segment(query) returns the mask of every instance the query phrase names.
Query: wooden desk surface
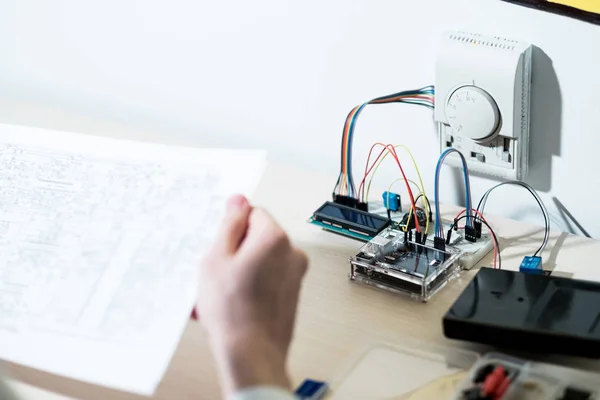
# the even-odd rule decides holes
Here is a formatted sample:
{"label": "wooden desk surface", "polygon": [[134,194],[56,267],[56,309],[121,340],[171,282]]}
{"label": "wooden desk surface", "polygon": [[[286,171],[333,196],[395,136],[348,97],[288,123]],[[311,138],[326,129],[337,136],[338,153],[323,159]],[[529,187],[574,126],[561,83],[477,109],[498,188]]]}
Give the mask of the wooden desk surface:
{"label": "wooden desk surface", "polygon": [[[347,278],[349,270],[348,257],[355,253],[360,243],[322,231],[306,222],[311,213],[330,196],[333,178],[307,174],[301,170],[280,165],[270,165],[253,202],[267,208],[289,232],[293,240],[309,254],[311,265],[302,292],[296,333],[290,356],[290,371],[295,384],[308,377],[329,380],[337,374],[346,360],[366,338],[384,336],[402,342],[402,337],[439,344],[464,347],[468,345],[444,340],[440,319],[474,274],[474,270],[465,273],[426,304],[415,302],[402,297],[352,283]],[[213,399],[219,397],[218,378],[203,330],[198,323],[190,322],[169,368],[155,396],[156,399]],[[544,267],[571,274],[578,278],[600,281],[600,267],[596,265],[595,256],[600,253],[600,242],[567,234],[553,233],[544,256]],[[78,382],[11,364],[8,369],[12,377],[27,383],[79,399],[139,399],[140,397]],[[488,217],[501,240],[503,269],[517,269],[523,256],[532,254],[543,238],[543,229],[501,218]],[[595,363],[577,360],[577,366],[595,367]],[[483,265],[491,265],[491,254],[483,261]],[[575,363],[572,359],[557,359],[553,361]],[[447,208],[447,217],[459,208]]]}

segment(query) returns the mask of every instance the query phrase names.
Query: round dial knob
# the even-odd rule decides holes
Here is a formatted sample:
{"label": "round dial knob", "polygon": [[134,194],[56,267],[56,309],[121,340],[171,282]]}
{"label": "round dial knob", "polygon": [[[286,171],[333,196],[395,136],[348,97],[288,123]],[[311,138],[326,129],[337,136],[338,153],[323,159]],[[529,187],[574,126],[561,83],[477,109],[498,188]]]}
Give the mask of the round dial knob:
{"label": "round dial knob", "polygon": [[493,98],[484,90],[475,86],[468,85],[459,87],[450,95],[446,104],[446,114],[450,125],[453,129],[455,133],[468,137],[476,141],[485,139],[496,132],[500,119],[500,113],[497,105]]}

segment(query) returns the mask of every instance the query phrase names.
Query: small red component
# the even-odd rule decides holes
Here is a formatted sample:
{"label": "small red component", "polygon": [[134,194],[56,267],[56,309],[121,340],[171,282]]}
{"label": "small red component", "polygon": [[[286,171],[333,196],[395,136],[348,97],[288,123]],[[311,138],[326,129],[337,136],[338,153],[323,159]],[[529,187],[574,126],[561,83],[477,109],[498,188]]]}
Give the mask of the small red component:
{"label": "small red component", "polygon": [[507,391],[510,385],[511,381],[511,380],[506,377],[504,377],[504,379],[499,385],[496,389],[494,393],[494,400],[501,400],[504,395]]}
{"label": "small red component", "polygon": [[497,389],[501,383],[505,380],[507,374],[502,366],[497,366],[486,378],[482,387],[482,393],[486,396],[493,394]]}

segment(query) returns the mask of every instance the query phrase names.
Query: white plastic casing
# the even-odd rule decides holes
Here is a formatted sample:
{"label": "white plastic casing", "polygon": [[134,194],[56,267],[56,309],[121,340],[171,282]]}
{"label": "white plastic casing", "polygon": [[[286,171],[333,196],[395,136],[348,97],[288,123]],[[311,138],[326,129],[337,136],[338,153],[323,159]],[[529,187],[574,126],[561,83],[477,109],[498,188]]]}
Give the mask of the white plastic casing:
{"label": "white plastic casing", "polygon": [[[502,38],[462,32],[449,32],[444,34],[436,65],[435,100],[435,119],[440,125],[440,152],[450,148],[458,149],[465,157],[470,171],[506,179],[521,180],[526,176],[528,167],[530,113],[531,69],[532,48],[530,44]],[[461,166],[458,155],[450,154],[446,159],[449,165]]]}

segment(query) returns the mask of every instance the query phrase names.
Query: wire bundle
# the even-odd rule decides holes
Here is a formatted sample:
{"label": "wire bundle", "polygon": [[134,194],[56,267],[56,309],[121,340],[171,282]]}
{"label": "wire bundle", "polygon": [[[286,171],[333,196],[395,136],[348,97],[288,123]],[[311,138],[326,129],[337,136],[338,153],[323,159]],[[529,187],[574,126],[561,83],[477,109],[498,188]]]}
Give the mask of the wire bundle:
{"label": "wire bundle", "polygon": [[[390,192],[394,184],[401,181],[411,184],[416,188],[418,194],[415,200],[415,206],[419,199],[423,197],[426,216],[429,215],[431,209],[429,201],[426,194],[424,185],[419,168],[413,155],[409,148],[401,144],[393,145],[394,149],[402,148],[407,152],[413,164],[419,183],[407,178],[404,176],[395,180],[389,185],[388,192]],[[385,153],[376,159],[373,164],[374,166],[373,172],[368,176],[367,170],[373,149],[378,145],[384,146],[382,143],[375,143],[370,150],[365,169],[365,174],[359,186],[358,194],[359,202],[368,203],[370,188],[374,177],[380,166],[387,156],[393,154],[386,148],[384,149]],[[409,209],[408,223],[410,223],[414,211],[412,207]],[[425,229],[427,233],[429,229],[429,219],[427,219]],[[415,192],[410,191],[409,197]],[[367,178],[368,177],[368,185],[365,183]]]}
{"label": "wire bundle", "polygon": [[[498,239],[497,236],[485,219],[483,215],[486,204],[490,194],[496,188],[506,185],[513,185],[520,186],[529,191],[536,201],[543,215],[545,223],[545,235],[542,243],[533,255],[535,257],[541,255],[548,243],[550,234],[550,221],[548,212],[546,207],[539,195],[529,184],[519,181],[506,181],[498,184],[487,190],[481,198],[476,209],[472,210],[477,216],[473,217],[476,220],[484,224],[489,230],[493,238],[495,250],[494,257],[494,265],[496,268],[496,257],[498,261],[497,267],[501,269],[501,259]],[[459,221],[468,217],[462,215],[467,210],[464,210],[456,216],[453,224],[450,228],[450,230],[458,226]]]}
{"label": "wire bundle", "polygon": [[343,132],[341,148],[341,166],[339,176],[333,191],[334,196],[336,195],[347,196],[356,200],[358,194],[355,187],[352,174],[352,144],[356,122],[357,118],[366,106],[370,104],[377,104],[400,103],[414,104],[427,107],[433,110],[434,104],[434,86],[427,86],[416,90],[405,91],[386,96],[376,98],[353,108],[348,115],[345,122]]}
{"label": "wire bundle", "polygon": [[[396,163],[399,168],[406,185],[411,205],[411,212],[414,213],[416,219],[416,207],[415,198],[409,184],[409,180],[407,178],[396,152],[396,147],[390,144],[376,143],[371,147],[365,168],[365,173],[363,179],[362,179],[357,193],[359,198],[364,198],[364,190],[366,179],[374,168],[379,165],[378,162],[385,155],[391,154]],[[370,159],[373,151],[378,146],[383,146],[383,148],[373,163],[370,163]],[[420,227],[418,223],[415,224],[415,228],[420,234]]]}
{"label": "wire bundle", "polygon": [[[473,209],[472,212],[477,215],[473,217],[473,218],[487,227],[491,235],[493,240],[494,250],[494,268],[501,268],[501,257],[499,243],[497,236],[494,231],[486,220],[481,212],[477,209]],[[454,229],[459,229],[458,224],[462,219],[466,219],[468,217],[462,215],[465,214],[466,210],[462,210],[454,219],[454,223],[450,226],[449,231],[450,232]]]}
{"label": "wire bundle", "polygon": [[470,184],[468,168],[464,156],[457,150],[452,148],[445,151],[440,157],[436,166],[435,174],[434,191],[435,212],[436,216],[435,221],[435,235],[440,238],[444,238],[443,227],[440,214],[439,197],[439,180],[441,167],[446,157],[453,152],[457,153],[460,157],[462,163],[466,195],[466,207],[465,212],[466,226],[470,228],[472,225],[473,218],[472,213],[472,208]]}
{"label": "wire bundle", "polygon": [[550,234],[550,218],[546,207],[539,195],[529,184],[519,181],[508,181],[497,184],[484,193],[477,206],[477,211],[483,215],[484,210],[489,196],[492,191],[497,188],[507,184],[520,186],[529,191],[536,201],[542,212],[545,222],[545,235],[542,243],[533,256],[540,256],[544,250],[548,243]]}

